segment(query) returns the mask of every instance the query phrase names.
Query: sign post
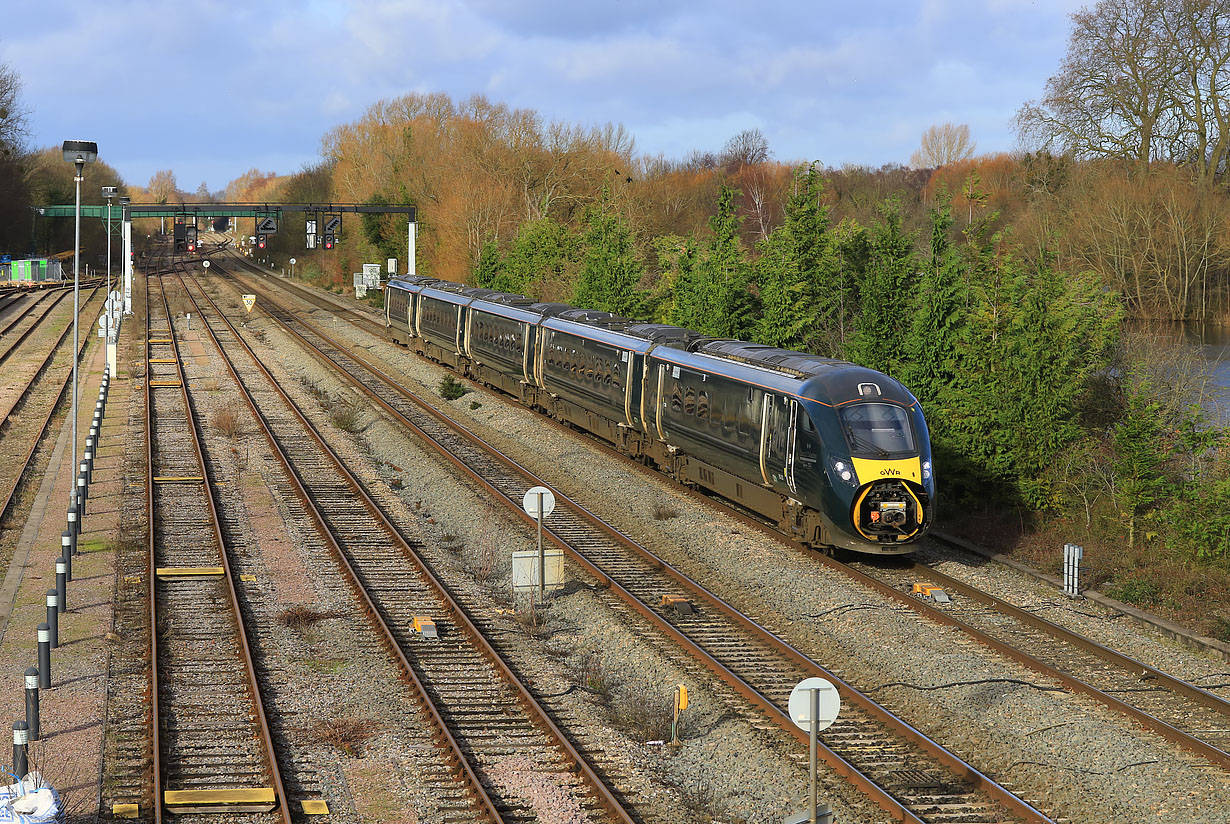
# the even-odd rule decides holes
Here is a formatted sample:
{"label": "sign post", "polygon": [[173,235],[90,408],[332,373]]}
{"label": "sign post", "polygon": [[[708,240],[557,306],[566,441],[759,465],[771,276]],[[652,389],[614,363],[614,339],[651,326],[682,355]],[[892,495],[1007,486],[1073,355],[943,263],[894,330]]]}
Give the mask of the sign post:
{"label": "sign post", "polygon": [[539,583],[538,587],[540,601],[545,602],[546,596],[546,574],[545,559],[543,547],[543,520],[552,513],[555,506],[555,497],[550,490],[542,486],[535,486],[526,492],[523,498],[523,507],[526,512],[537,521],[537,542]]}
{"label": "sign post", "polygon": [[818,744],[818,733],[831,725],[837,717],[840,709],[840,698],[835,686],[824,678],[812,677],[803,680],[793,689],[789,699],[788,708],[792,721],[801,729],[809,732],[810,759],[809,809],[786,820],[786,824],[832,824],[832,808],[826,803],[821,810],[817,801]]}
{"label": "sign post", "polygon": [[249,315],[256,301],[256,294],[243,294],[242,298],[247,312]]}

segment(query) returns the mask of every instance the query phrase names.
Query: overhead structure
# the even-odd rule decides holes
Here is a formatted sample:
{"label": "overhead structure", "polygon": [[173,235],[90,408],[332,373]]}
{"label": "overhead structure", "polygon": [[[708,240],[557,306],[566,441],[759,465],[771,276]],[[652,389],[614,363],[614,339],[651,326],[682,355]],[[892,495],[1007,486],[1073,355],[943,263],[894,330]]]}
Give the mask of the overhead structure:
{"label": "overhead structure", "polygon": [[[284,213],[305,213],[309,215],[305,222],[305,248],[332,250],[339,239],[343,214],[405,214],[408,221],[407,275],[415,275],[416,206],[405,206],[329,203],[181,203],[127,204],[122,207],[122,219],[128,233],[132,219],[151,218],[171,218],[175,221],[177,250],[194,251],[196,226],[199,218],[254,218],[254,236],[267,241],[268,235],[276,233]],[[77,214],[75,205],[49,205],[33,207],[37,215],[45,217],[69,217]],[[80,207],[80,216],[107,220],[107,206],[99,205]],[[125,271],[131,268],[129,240],[125,250]],[[265,249],[265,245],[257,241],[258,249]]]}

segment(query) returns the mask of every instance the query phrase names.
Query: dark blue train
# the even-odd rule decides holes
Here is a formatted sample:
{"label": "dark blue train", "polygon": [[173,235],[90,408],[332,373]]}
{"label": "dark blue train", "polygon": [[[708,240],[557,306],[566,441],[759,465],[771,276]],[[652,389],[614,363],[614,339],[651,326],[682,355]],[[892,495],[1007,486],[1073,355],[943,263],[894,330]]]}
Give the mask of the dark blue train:
{"label": "dark blue train", "polygon": [[690,486],[702,487],[771,519],[792,538],[821,549],[836,547],[874,554],[905,554],[932,525],[935,494],[928,430],[918,402],[906,388],[887,375],[845,362],[740,341],[712,339],[679,327],[637,322],[609,314],[419,276],[392,280],[386,290],[386,324],[391,339],[519,399],[523,403],[594,434],[629,455]]}

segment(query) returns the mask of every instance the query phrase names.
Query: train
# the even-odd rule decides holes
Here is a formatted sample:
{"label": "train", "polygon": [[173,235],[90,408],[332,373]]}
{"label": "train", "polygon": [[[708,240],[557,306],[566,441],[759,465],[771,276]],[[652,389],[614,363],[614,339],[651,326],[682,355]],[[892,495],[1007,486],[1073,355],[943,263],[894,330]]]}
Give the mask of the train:
{"label": "train", "polygon": [[791,539],[831,554],[838,549],[879,556],[910,553],[933,523],[936,491],[928,429],[920,404],[905,386],[884,373],[843,361],[736,340],[717,339],[677,326],[636,321],[609,313],[421,276],[392,278],[385,286],[385,325],[390,340],[519,400],[522,404],[596,436],[624,454],[688,486],[711,492],[770,520]]}

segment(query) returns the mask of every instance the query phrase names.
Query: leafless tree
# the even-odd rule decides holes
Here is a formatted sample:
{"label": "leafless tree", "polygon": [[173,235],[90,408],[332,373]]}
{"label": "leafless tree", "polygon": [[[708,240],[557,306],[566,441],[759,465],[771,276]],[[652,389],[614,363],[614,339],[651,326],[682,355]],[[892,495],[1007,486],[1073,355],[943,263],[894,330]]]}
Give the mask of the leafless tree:
{"label": "leafless tree", "polygon": [[930,126],[924,132],[921,139],[920,148],[913,153],[910,163],[911,167],[918,169],[936,168],[973,157],[975,145],[970,138],[970,130],[967,124],[956,125],[950,122]]}
{"label": "leafless tree", "polygon": [[21,78],[6,65],[0,63],[0,156],[15,156],[20,153],[25,140],[28,135],[27,126],[27,111],[20,100]]}
{"label": "leafless tree", "polygon": [[1068,50],[1058,73],[1049,79],[1042,100],[1029,102],[1017,113],[1016,124],[1023,145],[1058,150],[1080,157],[1113,157],[1140,163],[1162,160],[1191,165],[1207,180],[1224,173],[1230,160],[1230,0],[1101,0],[1094,7],[1072,14],[1073,25]]}
{"label": "leafless tree", "polygon": [[728,140],[721,153],[721,162],[730,171],[734,172],[746,166],[756,165],[767,162],[771,157],[767,139],[759,129],[750,129],[741,132]]}

